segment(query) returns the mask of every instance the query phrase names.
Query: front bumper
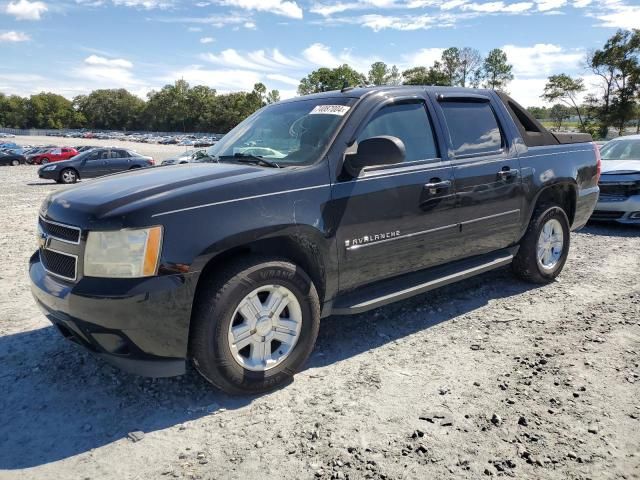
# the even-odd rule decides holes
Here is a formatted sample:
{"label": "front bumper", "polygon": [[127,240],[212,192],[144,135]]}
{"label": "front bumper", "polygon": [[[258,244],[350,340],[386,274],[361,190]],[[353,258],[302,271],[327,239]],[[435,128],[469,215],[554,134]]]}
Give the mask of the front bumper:
{"label": "front bumper", "polygon": [[39,169],[38,174],[39,178],[44,179],[54,180],[58,180],[59,176],[59,172],[57,168],[56,170],[46,171],[40,171]]}
{"label": "front bumper", "polygon": [[145,376],[161,377],[184,374],[187,355],[190,317],[198,274],[180,274],[134,279],[105,279],[84,277],[76,283],[63,281],[45,272],[37,251],[30,259],[29,270],[32,293],[38,305],[47,317],[65,337],[78,343],[125,371]]}
{"label": "front bumper", "polygon": [[600,198],[591,219],[595,221],[614,221],[627,224],[640,224],[640,195],[634,195],[625,198],[617,199]]}

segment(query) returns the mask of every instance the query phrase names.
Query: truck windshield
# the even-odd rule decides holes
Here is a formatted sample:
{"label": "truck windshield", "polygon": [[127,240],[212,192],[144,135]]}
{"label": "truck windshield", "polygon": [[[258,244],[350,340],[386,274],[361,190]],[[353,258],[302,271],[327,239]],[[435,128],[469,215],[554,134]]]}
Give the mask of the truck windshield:
{"label": "truck windshield", "polygon": [[236,161],[240,158],[259,157],[277,164],[279,166],[304,165],[314,163],[324,151],[338,127],[349,112],[356,99],[339,97],[305,100],[269,105],[253,114],[228,133],[217,143],[206,151],[209,157],[223,161]]}
{"label": "truck windshield", "polygon": [[630,139],[628,140],[620,140],[612,141],[604,145],[601,151],[601,158],[604,160],[640,160],[640,139]]}

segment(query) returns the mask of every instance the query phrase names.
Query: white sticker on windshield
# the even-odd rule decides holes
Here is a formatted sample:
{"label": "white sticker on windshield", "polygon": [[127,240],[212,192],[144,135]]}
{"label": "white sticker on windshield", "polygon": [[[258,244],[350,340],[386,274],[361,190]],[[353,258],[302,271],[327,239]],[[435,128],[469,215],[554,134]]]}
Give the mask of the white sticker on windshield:
{"label": "white sticker on windshield", "polygon": [[349,111],[350,107],[342,105],[318,105],[308,114],[327,114],[334,115],[343,116]]}

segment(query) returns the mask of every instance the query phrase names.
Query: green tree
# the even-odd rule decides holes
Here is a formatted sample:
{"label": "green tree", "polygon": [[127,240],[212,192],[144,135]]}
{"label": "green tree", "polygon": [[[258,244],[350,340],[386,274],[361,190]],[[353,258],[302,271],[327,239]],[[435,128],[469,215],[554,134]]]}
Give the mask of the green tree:
{"label": "green tree", "polygon": [[445,86],[450,84],[446,74],[442,71],[441,64],[436,61],[432,67],[416,67],[406,70],[402,73],[404,85],[436,85]]}
{"label": "green tree", "polygon": [[139,127],[140,123],[140,117],[145,107],[145,101],[123,89],[105,89],[92,91],[89,95],[83,95],[75,97],[73,101],[74,109],[78,112],[83,115],[87,126],[91,128],[115,130],[124,129],[135,129]]}
{"label": "green tree", "polygon": [[570,118],[571,114],[571,110],[564,105],[560,104],[554,104],[549,110],[549,117],[553,123],[555,129],[560,129],[564,120]]}
{"label": "green tree", "polygon": [[459,55],[460,64],[459,67],[459,82],[462,87],[467,87],[468,84],[473,85],[479,77],[479,72],[483,61],[480,52],[477,50],[469,47],[465,47],[460,50]]}
{"label": "green tree", "polygon": [[606,136],[609,124],[615,126],[622,135],[626,123],[633,118],[635,107],[638,101],[638,91],[640,87],[640,67],[638,57],[640,53],[640,30],[635,29],[630,31],[618,30],[612,37],[608,39],[603,48],[590,53],[587,57],[587,64],[596,75],[600,77],[602,92],[600,105],[596,116],[599,122],[599,132],[602,136]]}
{"label": "green tree", "polygon": [[462,66],[460,54],[460,50],[454,46],[443,51],[441,58],[441,71],[444,77],[447,81],[447,84],[451,86],[457,85],[461,80],[461,68]]}
{"label": "green tree", "polygon": [[545,107],[528,107],[527,109],[530,114],[535,118],[539,120],[549,118],[549,112],[547,108]]}
{"label": "green tree", "polygon": [[484,60],[480,74],[486,88],[498,90],[504,90],[508,83],[513,80],[512,67],[508,62],[506,53],[500,49],[492,49]]}
{"label": "green tree", "polygon": [[575,79],[563,73],[556,75],[549,76],[541,98],[549,102],[559,101],[574,109],[579,119],[582,132],[585,127],[577,99],[579,94],[585,90],[583,79],[577,78]]}
{"label": "green tree", "polygon": [[304,95],[326,91],[342,89],[345,84],[349,86],[356,86],[366,83],[366,79],[364,75],[358,72],[348,65],[345,64],[333,69],[323,67],[314,71],[300,81],[298,92],[300,95]]}
{"label": "green tree", "polygon": [[269,104],[275,103],[280,101],[280,94],[278,90],[272,90],[267,94],[266,103]]}
{"label": "green tree", "polygon": [[48,92],[43,92],[32,96],[28,100],[27,108],[28,122],[31,127],[47,129],[57,129],[66,128],[74,122],[75,112],[71,101],[60,95]]}
{"label": "green tree", "polygon": [[401,81],[400,74],[396,66],[394,65],[390,68],[386,63],[379,61],[372,64],[368,76],[368,83],[372,85],[399,85]]}

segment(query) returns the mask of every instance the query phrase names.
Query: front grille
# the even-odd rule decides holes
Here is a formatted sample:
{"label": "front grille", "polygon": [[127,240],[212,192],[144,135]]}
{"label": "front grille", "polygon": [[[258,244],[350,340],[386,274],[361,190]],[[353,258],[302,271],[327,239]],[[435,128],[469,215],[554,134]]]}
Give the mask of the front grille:
{"label": "front grille", "polygon": [[595,210],[590,218],[597,220],[613,220],[618,219],[624,216],[624,212],[614,211],[609,211]]}
{"label": "front grille", "polygon": [[75,281],[77,274],[77,257],[61,253],[56,251],[45,249],[40,249],[40,257],[44,267],[49,273],[71,281]]}
{"label": "front grille", "polygon": [[39,223],[42,230],[48,235],[67,242],[79,244],[81,230],[76,227],[68,226],[53,222],[40,218]]}
{"label": "front grille", "polygon": [[625,199],[631,196],[640,194],[640,186],[636,183],[630,182],[628,183],[611,184],[603,183],[599,183],[600,197],[607,199]]}

